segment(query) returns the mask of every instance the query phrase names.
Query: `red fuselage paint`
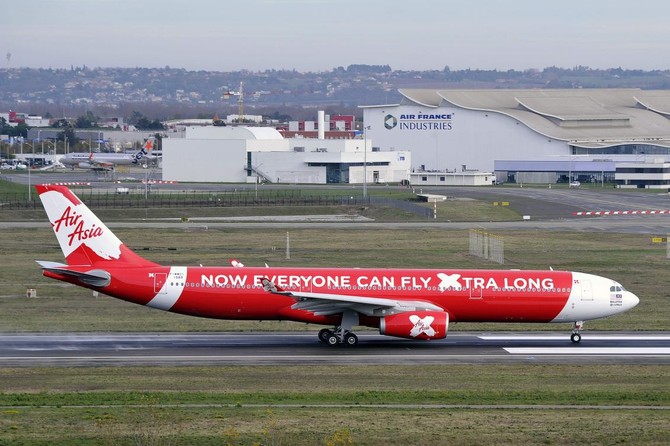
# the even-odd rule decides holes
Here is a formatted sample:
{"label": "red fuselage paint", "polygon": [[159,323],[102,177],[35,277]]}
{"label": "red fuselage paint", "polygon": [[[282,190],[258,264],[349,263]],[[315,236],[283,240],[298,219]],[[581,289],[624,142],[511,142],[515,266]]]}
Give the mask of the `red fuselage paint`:
{"label": "red fuselage paint", "polygon": [[[443,308],[448,312],[451,322],[550,322],[564,307],[570,295],[573,274],[563,271],[447,270],[369,269],[330,268],[326,269],[278,268],[188,267],[186,275],[179,283],[163,283],[169,280],[170,267],[139,267],[125,266],[117,267],[107,264],[102,266],[112,277],[111,283],[99,291],[130,302],[146,305],[163,289],[167,292],[172,288],[182,288],[178,298],[169,310],[178,313],[211,318],[289,320],[318,323],[328,323],[340,318],[317,316],[307,311],[291,309],[296,300],[290,297],[269,293],[263,289],[261,279],[268,278],[284,291],[336,294],[428,302]],[[50,277],[70,281],[56,274],[44,272]],[[376,321],[371,321],[364,325],[378,326]],[[445,277],[452,280],[445,283]]]}

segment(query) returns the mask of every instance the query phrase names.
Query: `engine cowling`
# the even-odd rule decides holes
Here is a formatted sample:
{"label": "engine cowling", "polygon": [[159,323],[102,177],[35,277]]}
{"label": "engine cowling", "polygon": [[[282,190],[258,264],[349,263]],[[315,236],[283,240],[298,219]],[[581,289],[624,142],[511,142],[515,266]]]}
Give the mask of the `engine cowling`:
{"label": "engine cowling", "polygon": [[448,330],[449,316],[447,312],[427,311],[416,311],[412,312],[406,312],[382,317],[380,320],[379,330],[382,335],[394,336],[403,338],[428,340],[433,339],[441,339],[445,338]]}

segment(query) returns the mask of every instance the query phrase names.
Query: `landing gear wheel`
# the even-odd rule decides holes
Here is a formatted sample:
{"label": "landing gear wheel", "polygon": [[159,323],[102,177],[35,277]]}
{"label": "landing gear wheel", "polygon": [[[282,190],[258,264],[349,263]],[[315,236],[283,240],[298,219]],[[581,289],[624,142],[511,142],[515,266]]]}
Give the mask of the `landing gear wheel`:
{"label": "landing gear wheel", "polygon": [[358,343],[358,337],[353,333],[348,333],[344,338],[344,343],[349,346],[356,346]]}
{"label": "landing gear wheel", "polygon": [[324,343],[328,343],[328,339],[334,334],[331,330],[327,329],[324,328],[319,331],[318,336],[319,340]]}
{"label": "landing gear wheel", "polygon": [[571,341],[576,344],[580,342],[581,340],[581,335],[578,333],[572,333],[571,337]]}
{"label": "landing gear wheel", "polygon": [[331,346],[335,346],[338,345],[339,341],[339,340],[338,336],[332,333],[328,336],[326,343]]}

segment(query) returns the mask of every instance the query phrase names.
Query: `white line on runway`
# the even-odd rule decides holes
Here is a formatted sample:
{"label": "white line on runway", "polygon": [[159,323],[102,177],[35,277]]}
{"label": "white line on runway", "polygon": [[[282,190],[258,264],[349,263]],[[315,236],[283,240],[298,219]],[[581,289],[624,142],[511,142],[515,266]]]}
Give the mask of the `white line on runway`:
{"label": "white line on runway", "polygon": [[527,348],[523,347],[519,348],[504,348],[508,353],[518,355],[610,355],[670,355],[670,348],[666,347],[631,347],[627,348],[611,347],[584,347],[572,346],[574,347],[538,348]]}
{"label": "white line on runway", "polygon": [[[615,340],[640,341],[670,341],[670,335],[658,335],[614,334],[610,335],[592,334],[582,334],[582,340],[596,340],[600,341]],[[483,340],[494,341],[534,340],[540,341],[555,340],[563,340],[567,338],[567,334],[545,335],[529,335],[525,334],[515,335],[481,335],[477,337]]]}
{"label": "white line on runway", "polygon": [[25,361],[40,360],[38,361],[79,360],[85,361],[93,360],[134,361],[161,360],[219,360],[224,359],[241,360],[245,359],[262,360],[274,360],[278,359],[295,360],[322,360],[345,359],[378,358],[409,358],[428,359],[437,358],[470,357],[474,356],[481,357],[505,357],[500,354],[494,355],[490,354],[484,355],[461,355],[439,354],[404,354],[372,354],[363,356],[356,354],[322,355],[147,355],[137,355],[125,356],[121,355],[79,356],[6,356],[0,357],[0,362],[5,361],[13,361],[18,360]]}

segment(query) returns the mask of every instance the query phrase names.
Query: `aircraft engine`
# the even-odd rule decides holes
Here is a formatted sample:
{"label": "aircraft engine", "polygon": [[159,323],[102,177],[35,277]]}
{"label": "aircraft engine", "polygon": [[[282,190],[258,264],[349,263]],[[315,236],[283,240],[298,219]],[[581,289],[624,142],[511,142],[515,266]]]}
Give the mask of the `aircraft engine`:
{"label": "aircraft engine", "polygon": [[87,162],[81,162],[77,164],[78,167],[84,169],[88,169],[93,167],[92,164],[91,164]]}
{"label": "aircraft engine", "polygon": [[445,338],[448,330],[449,316],[447,312],[429,311],[410,311],[383,317],[380,320],[380,333],[384,335],[399,337],[403,338],[428,340],[433,339],[441,339]]}

